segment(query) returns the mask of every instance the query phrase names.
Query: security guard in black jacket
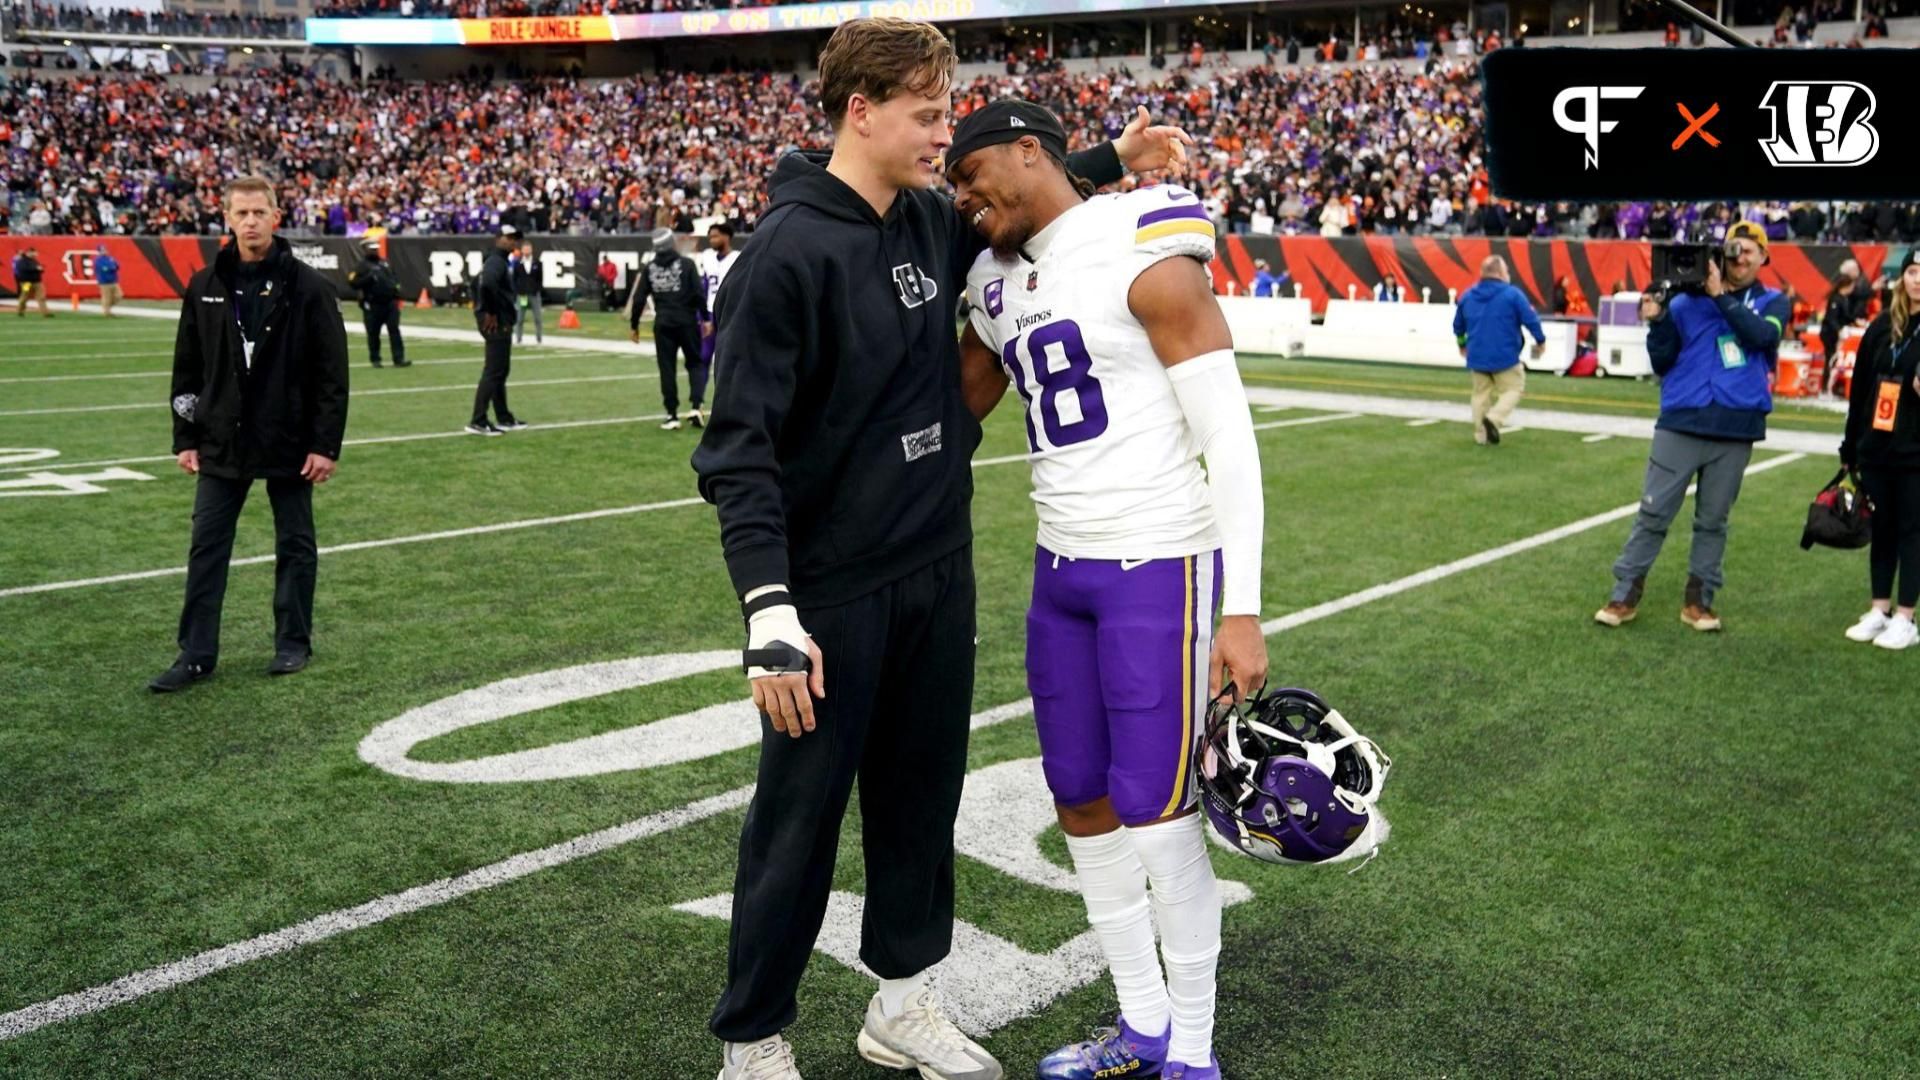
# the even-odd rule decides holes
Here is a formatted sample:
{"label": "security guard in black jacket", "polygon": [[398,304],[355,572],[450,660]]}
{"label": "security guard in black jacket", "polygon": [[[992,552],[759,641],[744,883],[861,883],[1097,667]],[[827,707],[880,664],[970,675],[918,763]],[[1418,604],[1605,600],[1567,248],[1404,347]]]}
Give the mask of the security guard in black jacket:
{"label": "security guard in black jacket", "polygon": [[381,333],[384,326],[391,343],[394,368],[411,366],[405,358],[400,326],[400,301],[402,294],[399,284],[390,264],[381,257],[378,239],[362,240],[364,258],[348,278],[349,283],[359,294],[359,302],[368,339],[371,364],[377,368],[381,366]]}
{"label": "security guard in black jacket", "polygon": [[676,354],[684,355],[689,377],[691,411],[688,422],[696,429],[704,425],[703,405],[710,366],[701,349],[702,327],[710,318],[701,274],[693,261],[678,252],[673,231],[662,228],[653,233],[655,259],[637,272],[626,310],[630,325],[630,341],[638,341],[638,326],[650,298],[655,306],[654,341],[665,411],[664,431],[679,429]]}
{"label": "security guard in black jacket", "polygon": [[233,241],[192,278],[186,290],[176,340],[172,383],[173,446],[180,468],[198,478],[177,662],[148,685],[155,692],[176,691],[212,674],[218,658],[220,620],[236,524],[254,479],[265,478],[276,527],[275,652],[270,674],[291,674],[305,667],[310,656],[317,555],[311,488],[332,476],[341,452],[348,407],[347,340],[333,285],[292,255],[288,243],[272,234],[280,218],[271,183],[256,176],[232,181],[222,199]]}
{"label": "security guard in black jacket", "polygon": [[[474,400],[472,416],[465,430],[469,435],[496,436],[529,426],[515,417],[507,404],[506,385],[510,369],[513,328],[517,317],[516,302],[507,255],[516,248],[521,234],[515,226],[504,223],[485,261],[475,289],[474,308],[477,326],[484,340],[485,362]],[[496,422],[488,422],[489,406]]]}

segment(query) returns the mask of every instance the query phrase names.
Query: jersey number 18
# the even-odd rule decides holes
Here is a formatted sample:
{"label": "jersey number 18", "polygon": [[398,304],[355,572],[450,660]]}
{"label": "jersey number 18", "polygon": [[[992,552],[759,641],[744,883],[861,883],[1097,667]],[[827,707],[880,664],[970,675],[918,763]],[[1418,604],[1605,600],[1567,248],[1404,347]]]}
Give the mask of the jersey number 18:
{"label": "jersey number 18", "polygon": [[[1069,319],[1042,325],[1023,337],[1008,340],[1001,355],[1014,387],[1027,402],[1026,427],[1031,451],[1038,454],[1044,448],[1034,423],[1034,405],[1037,400],[1047,447],[1057,449],[1095,439],[1107,429],[1108,417],[1099,380],[1091,374],[1092,360],[1078,325]],[[1060,394],[1072,390],[1079,418],[1069,421],[1060,414]],[[1023,341],[1039,387],[1037,399],[1027,381],[1019,358]],[[1049,349],[1056,349],[1065,366],[1055,367]]]}

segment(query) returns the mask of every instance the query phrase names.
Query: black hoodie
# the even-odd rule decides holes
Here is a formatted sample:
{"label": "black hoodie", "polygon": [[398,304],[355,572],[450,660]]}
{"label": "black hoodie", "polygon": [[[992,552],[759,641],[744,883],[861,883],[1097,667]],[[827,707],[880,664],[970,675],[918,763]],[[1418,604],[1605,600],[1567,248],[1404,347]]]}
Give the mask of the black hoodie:
{"label": "black hoodie", "polygon": [[[769,584],[787,584],[802,608],[841,604],[896,580],[970,543],[971,457],[981,433],[962,398],[955,309],[969,268],[984,244],[941,192],[903,189],[883,220],[855,190],[826,171],[827,153],[801,151],[780,159],[771,181],[772,203],[717,297],[716,386],[711,417],[692,461],[703,496],[718,508],[725,559],[738,594]],[[1070,170],[1099,184],[1119,179],[1120,164],[1109,144],[1072,156]]]}

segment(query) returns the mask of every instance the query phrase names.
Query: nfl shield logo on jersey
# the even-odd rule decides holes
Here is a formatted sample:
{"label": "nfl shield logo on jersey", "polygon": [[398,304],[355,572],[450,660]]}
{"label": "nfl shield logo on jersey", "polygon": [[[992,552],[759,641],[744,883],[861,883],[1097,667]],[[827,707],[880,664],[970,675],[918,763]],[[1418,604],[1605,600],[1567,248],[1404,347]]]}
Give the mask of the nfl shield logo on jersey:
{"label": "nfl shield logo on jersey", "polygon": [[1038,279],[1037,270],[1029,273],[1026,285],[1026,289],[1031,292],[1037,289]]}

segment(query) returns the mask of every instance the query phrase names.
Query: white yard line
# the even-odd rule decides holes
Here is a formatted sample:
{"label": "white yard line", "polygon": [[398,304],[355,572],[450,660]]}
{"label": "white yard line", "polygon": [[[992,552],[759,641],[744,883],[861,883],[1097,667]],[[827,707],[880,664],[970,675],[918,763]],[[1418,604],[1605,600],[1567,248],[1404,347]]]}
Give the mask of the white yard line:
{"label": "white yard line", "polygon": [[[1467,423],[1471,415],[1467,404],[1418,399],[1376,397],[1352,394],[1251,387],[1247,391],[1248,400],[1256,406],[1274,405],[1322,411],[1345,411],[1374,416]],[[1650,440],[1654,431],[1654,419],[1593,413],[1576,413],[1521,408],[1514,413],[1512,431],[1521,427],[1579,434],[1602,434]],[[1837,452],[1840,435],[1774,428],[1757,449],[1831,455]]]}
{"label": "white yard line", "polygon": [[[607,353],[653,355],[654,351],[651,343],[625,343],[612,340],[578,337],[557,333],[546,338],[538,345],[531,343],[517,343],[516,347],[534,348],[539,347],[568,351],[601,352]],[[481,342],[476,330],[458,330],[429,326],[407,325],[403,316],[403,336],[420,340],[458,342],[479,346]],[[160,309],[132,309],[125,313],[141,318],[177,320],[179,312]],[[357,328],[349,324],[350,336]]]}
{"label": "white yard line", "polygon": [[[156,368],[146,371],[88,374],[68,374],[21,377],[0,377],[0,384],[15,384],[132,379],[166,379],[172,376],[171,368]],[[436,359],[416,359],[407,366],[414,367],[448,365],[468,365],[479,367],[484,360],[476,344],[474,352],[470,356]],[[546,360],[558,358],[569,350],[549,350],[542,346],[516,347],[514,359]],[[138,353],[125,355],[171,356],[171,349],[163,353]],[[617,354],[609,349],[605,355],[636,355],[623,351]],[[367,369],[356,361],[355,370],[362,373]],[[70,356],[49,359],[71,359]],[[383,372],[391,368],[381,368]]]}
{"label": "white yard line", "polygon": [[[41,461],[30,465],[0,467],[0,474],[37,472],[67,468],[91,468],[129,464],[174,463],[175,455],[167,454],[72,462]],[[640,423],[666,419],[663,413],[642,416],[539,423],[512,433],[513,438],[522,438],[531,433],[579,428]],[[356,447],[455,438],[472,438],[462,429],[345,440],[344,447]]]}
{"label": "white yard line", "polygon": [[[65,414],[144,410],[159,412],[165,409],[165,401],[110,405],[57,407],[0,411],[0,417],[20,417]],[[515,391],[528,387],[658,379],[657,371],[621,374],[550,379],[511,380],[508,387]],[[398,395],[456,391],[472,393],[476,387],[471,383],[413,387],[397,387],[351,392],[352,400],[375,396]]]}
{"label": "white yard line", "polygon": [[[754,789],[748,785],[652,815],[498,861],[454,877],[446,878],[312,918],[293,926],[127,975],[114,981],[0,1014],[0,1041],[7,1041],[47,1026],[97,1012],[197,980],[208,975],[441,904],[643,838],[658,835],[746,805]],[[1639,508],[1633,503],[1263,623],[1262,632],[1272,636],[1588,531],[1635,514]],[[971,727],[976,730],[1027,715],[1033,706],[1030,697],[986,710],[972,716]],[[1790,454],[1749,465],[1749,476],[1801,460],[1804,455]]]}
{"label": "white yard line", "polygon": [[[496,524],[319,547],[319,554],[327,555],[544,527],[666,509],[702,505],[705,500],[696,497],[676,500],[603,509],[550,517],[502,522]],[[132,581],[185,575],[186,567],[176,566],[100,577],[0,589],[0,598],[67,590]],[[230,560],[230,566],[272,564],[276,557],[270,554]]]}
{"label": "white yard line", "polygon": [[1597,443],[1609,440],[1614,437],[1611,433],[1598,433],[1583,437],[1581,442],[1590,444]]}
{"label": "white yard line", "polygon": [[[502,523],[321,547],[318,553],[326,555],[565,524],[654,510],[700,505],[705,501],[698,497],[679,500],[590,511],[567,515],[511,521]],[[0,598],[59,591],[184,575],[187,567],[176,566],[104,576],[0,589]],[[584,421],[561,425],[547,425],[545,429],[631,422],[659,417],[644,417],[605,421]],[[264,565],[274,562],[273,554],[232,559],[230,566]],[[1025,455],[976,460],[972,465],[976,468],[1027,460]],[[392,437],[383,441],[406,441],[465,435],[461,432]],[[123,459],[123,464],[154,459]],[[518,438],[522,433],[513,433],[506,438]],[[173,461],[169,456],[158,460]],[[544,430],[537,426],[529,431]]]}
{"label": "white yard line", "polygon": [[200,979],[221,970],[309,945],[402,915],[432,907],[640,839],[676,829],[745,805],[754,791],[751,785],[522,854],[464,873],[313,918],[299,924],[136,973],[106,984],[0,1015],[0,1042],[20,1036],[44,1026],[82,1016]]}

